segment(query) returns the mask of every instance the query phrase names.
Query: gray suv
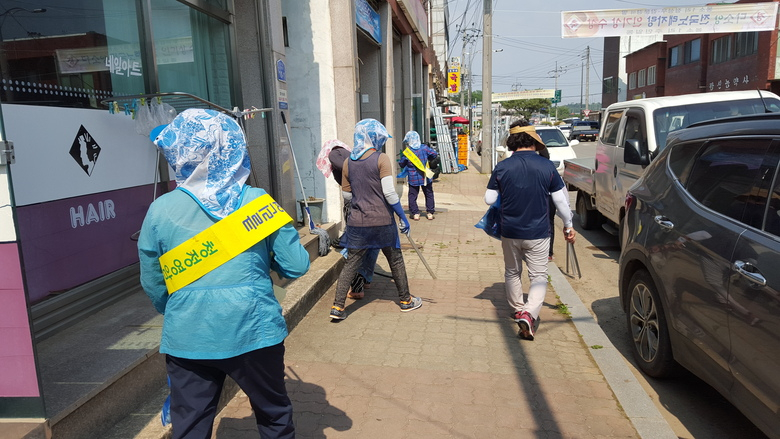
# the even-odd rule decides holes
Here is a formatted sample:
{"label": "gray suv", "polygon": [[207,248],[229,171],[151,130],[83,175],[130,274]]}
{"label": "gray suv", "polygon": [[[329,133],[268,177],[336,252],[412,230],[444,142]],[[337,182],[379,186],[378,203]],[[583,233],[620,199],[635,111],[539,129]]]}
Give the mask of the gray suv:
{"label": "gray suv", "polygon": [[624,244],[620,258],[620,295],[637,365],[647,374],[654,377],[670,376],[681,365],[714,387],[770,437],[780,437],[780,173],[780,114],[762,114],[703,122],[669,134],[666,148],[653,160],[637,141],[625,150],[625,162],[647,165],[647,169],[627,193],[621,240]]}

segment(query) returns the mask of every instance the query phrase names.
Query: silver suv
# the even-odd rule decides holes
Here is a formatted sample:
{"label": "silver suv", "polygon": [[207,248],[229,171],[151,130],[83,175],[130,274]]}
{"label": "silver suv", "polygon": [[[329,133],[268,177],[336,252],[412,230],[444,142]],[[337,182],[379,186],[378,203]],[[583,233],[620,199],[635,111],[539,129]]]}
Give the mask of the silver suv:
{"label": "silver suv", "polygon": [[[653,377],[670,376],[681,365],[712,385],[770,437],[780,437],[780,372],[780,180],[780,113],[722,119],[701,123],[670,133],[667,145],[631,188],[626,196],[619,283],[621,302],[625,309],[627,329],[631,336],[635,361],[644,372]],[[649,163],[649,152],[636,141],[626,147],[626,161]]]}

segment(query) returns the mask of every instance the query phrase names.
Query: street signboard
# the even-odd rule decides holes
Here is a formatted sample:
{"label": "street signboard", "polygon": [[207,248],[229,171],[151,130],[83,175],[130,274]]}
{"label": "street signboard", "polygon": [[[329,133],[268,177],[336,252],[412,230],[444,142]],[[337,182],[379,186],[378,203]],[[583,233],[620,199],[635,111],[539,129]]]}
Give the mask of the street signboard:
{"label": "street signboard", "polygon": [[461,82],[460,79],[460,65],[455,65],[448,68],[448,92],[451,94],[456,94],[460,93]]}
{"label": "street signboard", "polygon": [[535,90],[527,90],[502,93],[492,93],[492,102],[496,102],[526,99],[550,99],[555,97],[555,89],[539,89]]}
{"label": "street signboard", "polygon": [[554,96],[551,101],[552,103],[556,104],[561,102],[561,90],[555,90],[555,92]]}

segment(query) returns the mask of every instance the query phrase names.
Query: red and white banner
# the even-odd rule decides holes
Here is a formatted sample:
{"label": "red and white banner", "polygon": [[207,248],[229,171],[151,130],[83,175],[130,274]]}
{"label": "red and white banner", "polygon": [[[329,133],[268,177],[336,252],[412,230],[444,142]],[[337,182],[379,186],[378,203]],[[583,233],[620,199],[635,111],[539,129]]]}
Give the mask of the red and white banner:
{"label": "red and white banner", "polygon": [[586,38],[616,36],[650,35],[717,33],[767,31],[773,30],[777,20],[778,2],[754,3],[656,8],[584,11],[561,11],[562,38]]}

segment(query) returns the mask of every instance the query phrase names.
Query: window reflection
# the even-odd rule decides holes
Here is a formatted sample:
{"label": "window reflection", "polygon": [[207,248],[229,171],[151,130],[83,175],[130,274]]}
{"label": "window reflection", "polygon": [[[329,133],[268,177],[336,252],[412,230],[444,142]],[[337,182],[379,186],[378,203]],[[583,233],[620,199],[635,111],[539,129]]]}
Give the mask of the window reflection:
{"label": "window reflection", "polygon": [[[74,0],[55,2],[48,0],[5,1],[0,6],[0,101],[6,103],[105,109],[99,102],[121,96],[143,94],[153,91],[190,93],[228,108],[233,106],[231,83],[229,25],[176,0],[151,0],[151,8],[158,90],[145,90],[145,77],[155,73],[155,69],[145,66],[142,57],[136,1],[127,0]],[[214,8],[224,8],[225,0],[208,0],[204,2]]]}
{"label": "window reflection", "polygon": [[227,108],[232,108],[230,83],[229,40],[226,25],[175,0],[152,0],[152,18],[155,53],[160,91],[169,92],[187,92]]}
{"label": "window reflection", "polygon": [[0,13],[0,36],[2,43],[0,58],[1,89],[0,98],[3,103],[14,103],[85,108],[100,108],[99,101],[117,95],[143,92],[143,67],[140,52],[135,3],[123,0],[76,0],[67,2],[35,1],[4,1]]}

